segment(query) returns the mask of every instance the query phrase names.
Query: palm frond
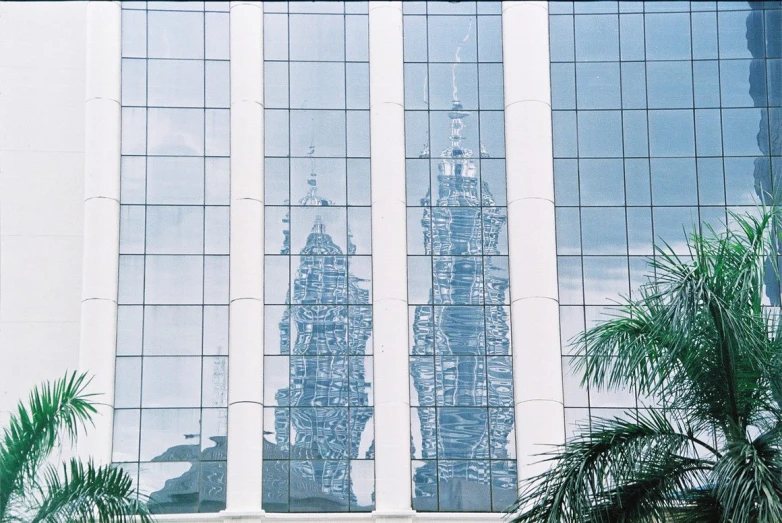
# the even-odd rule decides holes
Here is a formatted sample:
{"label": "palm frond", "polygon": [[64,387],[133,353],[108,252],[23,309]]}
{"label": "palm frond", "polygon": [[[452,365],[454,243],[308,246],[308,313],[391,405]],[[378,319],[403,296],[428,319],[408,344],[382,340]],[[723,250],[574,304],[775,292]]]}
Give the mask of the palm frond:
{"label": "palm frond", "polygon": [[[772,400],[770,393],[757,396],[765,388],[759,385],[770,378],[769,365],[780,346],[769,337],[769,325],[761,305],[765,260],[772,252],[768,232],[770,217],[766,214],[760,218],[735,216],[739,231],[730,230],[718,237],[711,229],[708,236],[693,234],[688,238],[692,261],[685,261],[669,248],[659,248],[651,266],[657,271],[655,279],[642,287],[636,300],[625,302],[617,316],[586,332],[578,341],[578,352],[586,357],[577,361],[584,373],[584,381],[599,389],[624,387],[633,384],[644,394],[655,396],[665,395],[667,401],[692,411],[694,417],[705,423],[716,423],[730,432],[740,434],[756,415],[758,408],[767,409]],[[778,396],[782,401],[782,380]]]}
{"label": "palm frond", "polygon": [[86,375],[74,372],[61,379],[35,387],[30,394],[27,405],[20,402],[15,413],[11,417],[0,442],[0,520],[4,519],[7,508],[13,497],[23,495],[26,489],[35,483],[37,471],[56,445],[62,433],[73,440],[82,428],[90,422],[91,417],[96,411],[89,399],[94,395],[84,393],[89,381]]}
{"label": "palm frond", "polygon": [[730,521],[737,523],[748,523],[760,521],[782,521],[782,450],[780,446],[781,427],[764,434],[752,441],[734,441],[729,443],[726,453],[714,468],[715,494],[718,503],[723,507],[730,507]]}
{"label": "palm frond", "polygon": [[56,468],[49,468],[43,475],[43,480],[38,493],[39,501],[34,509],[36,514],[30,523],[49,522],[55,523],[76,521],[89,522],[130,522],[151,523],[152,519],[144,503],[138,501],[138,495],[132,485],[132,480],[124,470],[111,466],[97,467],[91,462],[84,464],[74,459],[63,465],[62,474]]}
{"label": "palm frond", "polygon": [[708,453],[714,450],[697,439],[689,428],[654,411],[639,414],[637,419],[608,419],[595,421],[591,432],[583,432],[554,453],[547,454],[544,460],[553,466],[547,471],[532,479],[510,512],[520,512],[511,519],[512,523],[592,521],[597,522],[616,521],[611,518],[622,511],[617,508],[631,508],[638,518],[627,521],[654,521],[670,504],[672,491],[692,487],[705,471],[713,466],[714,461],[697,457],[696,446]]}

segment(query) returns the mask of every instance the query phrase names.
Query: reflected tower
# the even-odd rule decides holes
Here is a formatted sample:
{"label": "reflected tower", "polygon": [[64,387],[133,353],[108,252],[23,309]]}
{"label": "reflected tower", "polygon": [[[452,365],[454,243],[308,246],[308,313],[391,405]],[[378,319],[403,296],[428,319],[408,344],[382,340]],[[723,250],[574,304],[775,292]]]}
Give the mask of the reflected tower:
{"label": "reflected tower", "polygon": [[[279,323],[281,354],[289,355],[289,384],[275,392],[277,407],[274,414],[277,450],[284,449],[290,460],[289,471],[283,468],[266,470],[265,483],[289,489],[291,511],[341,511],[357,505],[349,458],[372,459],[372,448],[359,455],[361,440],[372,417],[371,384],[367,379],[366,347],[372,328],[369,291],[361,287],[363,280],[351,274],[348,257],[334,241],[321,217],[317,215],[298,258],[298,266],[292,269],[292,286],[287,301],[291,304]],[[331,206],[333,202],[318,195],[317,177],[314,170],[309,179],[308,194],[298,202],[303,206]],[[281,254],[290,253],[289,237],[287,232]],[[274,505],[274,492],[268,492],[264,497],[269,506]],[[348,233],[348,256],[356,251]]]}
{"label": "reflected tower", "polygon": [[[411,368],[412,383],[421,404],[436,408],[416,408],[420,433],[420,448],[412,450],[427,462],[414,473],[416,508],[420,510],[437,510],[437,499],[449,499],[454,510],[485,510],[492,478],[490,460],[512,460],[514,418],[512,409],[489,407],[512,406],[512,366],[510,358],[509,319],[505,308],[508,280],[503,267],[495,265],[492,255],[501,254],[498,247],[506,219],[504,213],[496,206],[488,184],[480,182],[479,168],[471,150],[464,146],[462,132],[469,114],[455,96],[448,116],[450,120],[450,142],[437,165],[437,182],[420,202],[424,208],[421,222],[426,253],[432,255],[432,289],[429,301],[433,306],[417,306],[414,311]],[[496,467],[493,481],[515,492],[516,475],[513,467]],[[481,156],[489,156],[482,149]]]}

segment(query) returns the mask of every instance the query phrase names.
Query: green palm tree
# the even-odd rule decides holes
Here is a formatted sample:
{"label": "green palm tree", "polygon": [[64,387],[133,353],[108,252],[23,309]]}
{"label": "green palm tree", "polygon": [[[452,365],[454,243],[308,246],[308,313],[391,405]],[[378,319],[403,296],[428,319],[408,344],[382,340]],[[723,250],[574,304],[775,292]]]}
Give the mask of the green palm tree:
{"label": "green palm tree", "polygon": [[764,278],[776,251],[771,231],[776,229],[774,213],[765,210],[759,218],[731,215],[735,226],[720,235],[708,227],[705,235],[691,235],[688,241],[690,257],[678,257],[667,244],[651,262],[657,275],[641,288],[637,298],[623,302],[615,316],[586,332],[576,341],[585,383],[602,390],[633,386],[664,407],[625,413],[622,418],[594,420],[590,431],[583,425],[580,433],[543,458],[551,468],[525,483],[509,518],[514,523],[541,522],[714,523],[782,522],[782,325],[779,308],[763,306]]}
{"label": "green palm tree", "polygon": [[12,416],[0,442],[0,522],[36,522],[107,521],[115,522],[136,521],[147,523],[152,521],[144,503],[140,501],[128,474],[121,469],[111,466],[98,466],[91,462],[83,463],[75,458],[63,464],[61,468],[48,464],[50,454],[62,441],[62,435],[74,442],[80,430],[84,429],[96,412],[92,402],[93,394],[87,394],[85,390],[89,382],[84,374],[73,373],[52,383],[44,383],[31,391],[27,406],[19,402],[17,411]]}

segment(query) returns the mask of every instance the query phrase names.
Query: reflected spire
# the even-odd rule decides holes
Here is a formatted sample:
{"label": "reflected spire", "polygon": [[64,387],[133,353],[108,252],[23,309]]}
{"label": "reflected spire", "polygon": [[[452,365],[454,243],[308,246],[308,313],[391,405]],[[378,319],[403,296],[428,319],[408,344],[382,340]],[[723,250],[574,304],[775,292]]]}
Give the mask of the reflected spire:
{"label": "reflected spire", "polygon": [[309,151],[306,155],[311,161],[311,166],[309,178],[307,181],[308,187],[307,194],[299,200],[299,204],[307,206],[327,206],[334,205],[332,201],[325,198],[322,198],[318,195],[317,174],[315,167],[315,160],[314,156],[315,150],[315,145],[310,145]]}

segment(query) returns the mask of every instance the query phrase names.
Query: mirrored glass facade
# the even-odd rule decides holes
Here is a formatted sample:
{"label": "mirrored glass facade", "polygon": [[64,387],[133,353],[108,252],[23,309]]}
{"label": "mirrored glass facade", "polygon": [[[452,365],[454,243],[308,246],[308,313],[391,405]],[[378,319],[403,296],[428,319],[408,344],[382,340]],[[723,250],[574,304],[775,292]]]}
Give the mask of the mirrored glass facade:
{"label": "mirrored glass facade", "polygon": [[122,96],[120,257],[113,460],[131,473],[154,513],[216,512],[225,508],[229,248],[229,38],[228,3],[211,2],[123,2],[122,17]]}
{"label": "mirrored glass facade", "polygon": [[413,474],[413,509],[420,511],[503,511],[515,498],[517,475],[515,457],[513,392],[509,313],[501,22],[499,2],[404,2],[405,120],[406,155],[410,380]]}
{"label": "mirrored glass facade", "polygon": [[371,280],[372,276],[369,150],[368,2],[264,2],[265,190],[265,278],[263,496],[263,509],[273,512],[298,512],[371,511],[374,507],[374,450]]}
{"label": "mirrored glass facade", "polygon": [[[684,233],[706,222],[718,230],[726,223],[726,209],[754,213],[757,204],[770,204],[779,191],[782,172],[782,13],[779,2],[654,2],[550,2],[550,38],[558,263],[566,423],[570,434],[576,422],[594,416],[612,416],[624,409],[651,406],[632,392],[610,394],[579,387],[580,376],[573,375],[570,339],[602,317],[615,298],[635,291],[649,272],[645,257],[653,254],[653,242],[666,241],[678,254],[687,255]],[[769,270],[766,297],[769,303],[779,304],[779,285]]]}

